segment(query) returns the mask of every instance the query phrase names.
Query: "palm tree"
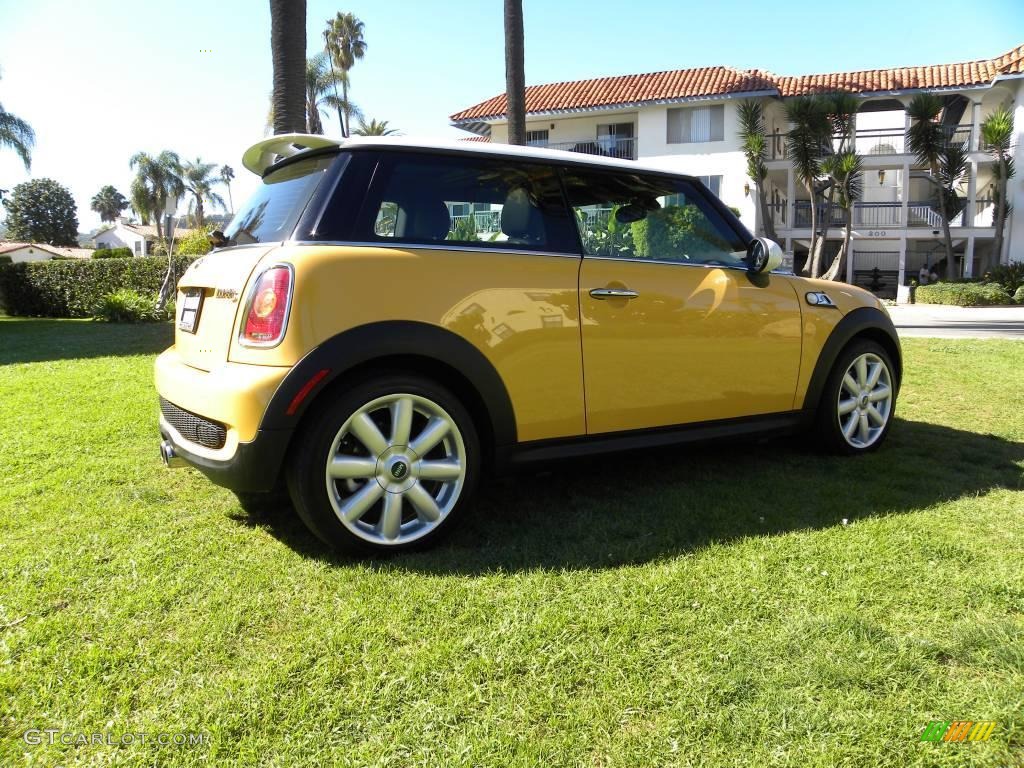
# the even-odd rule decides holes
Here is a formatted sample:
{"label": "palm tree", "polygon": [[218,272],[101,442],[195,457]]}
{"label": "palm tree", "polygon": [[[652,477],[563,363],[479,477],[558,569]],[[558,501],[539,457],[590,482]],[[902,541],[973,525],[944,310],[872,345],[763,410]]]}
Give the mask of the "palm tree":
{"label": "palm tree", "polygon": [[946,258],[946,276],[948,280],[955,280],[958,274],[950,230],[950,220],[958,214],[962,205],[957,193],[957,188],[967,168],[966,147],[949,140],[938,118],[943,108],[943,101],[932,93],[923,93],[914,97],[906,109],[911,122],[906,131],[906,143],[919,163],[928,167],[930,175],[926,178],[936,187]]}
{"label": "palm tree", "polygon": [[271,16],[271,42],[273,66],[273,85],[272,98],[275,134],[302,132],[305,126],[305,105],[304,72],[306,41],[306,0],[270,0]]}
{"label": "palm tree", "polygon": [[91,200],[91,210],[100,214],[101,222],[114,222],[129,205],[129,201],[112,185],[104,185]]}
{"label": "palm tree", "polygon": [[[347,98],[348,72],[335,70],[326,52],[321,52],[307,60],[306,77],[306,131],[312,134],[324,134],[324,129],[321,117],[323,110],[330,108],[345,114],[347,119],[356,118],[362,121],[362,111]],[[346,94],[344,98],[337,96],[337,84],[341,84]]]}
{"label": "palm tree", "polygon": [[342,97],[339,101],[338,113],[343,139],[350,135],[349,129],[352,114],[341,105],[349,104],[348,91],[349,84],[347,75],[357,60],[362,59],[368,46],[363,37],[364,23],[352,14],[338,12],[334,18],[327,21],[327,27],[324,32],[325,51],[330,58],[333,67],[337,68],[344,77],[339,79],[342,89]]}
{"label": "palm tree", "polygon": [[765,181],[767,177],[764,112],[762,103],[749,100],[739,103],[740,136],[747,163],[747,174],[755,184],[762,232],[764,236],[773,240],[777,239],[772,218],[769,213]]}
{"label": "palm tree", "polygon": [[364,120],[360,119],[358,128],[353,131],[353,135],[366,136],[378,136],[399,135],[399,130],[388,128],[388,121],[384,120],[379,122],[375,119],[371,119],[368,124]]}
{"label": "palm tree", "polygon": [[223,198],[212,189],[214,184],[221,183],[216,171],[216,163],[203,163],[200,158],[196,158],[195,162],[184,162],[182,177],[185,189],[193,198],[189,206],[189,212],[193,217],[194,226],[201,227],[205,224],[204,209],[204,202],[208,201],[214,206],[225,209]]}
{"label": "palm tree", "polygon": [[231,183],[236,176],[232,167],[226,164],[221,166],[219,173],[220,173],[221,182],[224,183],[227,188],[229,199],[230,213],[234,215],[233,202],[231,190]]}
{"label": "palm tree", "polygon": [[792,127],[786,134],[787,153],[793,164],[796,177],[808,192],[810,199],[810,218],[811,242],[804,271],[812,276],[816,276],[816,266],[813,262],[813,255],[820,252],[818,244],[819,236],[817,225],[817,205],[819,190],[818,180],[821,175],[820,157],[823,143],[831,140],[832,125],[829,119],[828,105],[821,98],[812,96],[798,96],[785,104],[785,115]]}
{"label": "palm tree", "polygon": [[846,272],[846,261],[849,257],[854,205],[862,197],[862,158],[852,149],[848,149],[828,157],[822,162],[822,169],[832,180],[831,190],[834,195],[834,202],[844,211],[844,238],[839,250],[828,270],[824,274],[822,278],[832,280],[844,280]]}
{"label": "palm tree", "polygon": [[[1007,187],[1009,179],[1013,177],[1015,172],[1013,159],[1010,153],[1014,126],[1012,112],[1007,106],[1003,105],[990,114],[981,125],[981,135],[984,149],[995,159],[994,173],[996,185],[993,218],[995,233],[991,253],[991,266],[1000,265],[1003,247],[1005,223],[1008,212]],[[981,271],[983,275],[987,269],[989,263],[983,263]]]}
{"label": "palm tree", "polygon": [[151,216],[155,219],[158,240],[163,240],[161,217],[169,199],[177,198],[184,194],[184,185],[181,178],[182,170],[180,159],[176,153],[166,150],[155,156],[142,152],[137,153],[130,158],[129,166],[137,172],[131,190],[133,205],[140,216]]}
{"label": "palm tree", "polygon": [[31,163],[31,151],[35,142],[35,135],[33,130],[27,122],[11,113],[7,112],[0,103],[0,147],[8,147],[14,150],[23,162],[26,171],[30,171]]}
{"label": "palm tree", "polygon": [[525,130],[525,82],[524,59],[524,41],[522,0],[504,0],[504,23],[507,115],[508,119],[508,144],[525,145],[526,141]]}
{"label": "palm tree", "polygon": [[148,225],[151,217],[156,213],[152,208],[153,204],[150,198],[148,189],[143,181],[137,175],[131,183],[129,200],[132,209],[138,217],[143,225]]}

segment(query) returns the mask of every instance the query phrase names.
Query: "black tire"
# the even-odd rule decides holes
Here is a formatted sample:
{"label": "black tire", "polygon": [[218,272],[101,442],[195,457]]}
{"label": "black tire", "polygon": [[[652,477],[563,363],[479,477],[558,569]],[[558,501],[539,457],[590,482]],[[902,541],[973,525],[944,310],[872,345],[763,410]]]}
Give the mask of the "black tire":
{"label": "black tire", "polygon": [[[415,374],[387,373],[355,382],[334,394],[325,393],[326,401],[317,404],[304,420],[303,427],[297,435],[286,469],[287,486],[295,509],[311,532],[334,549],[356,554],[381,553],[423,548],[432,545],[449,532],[470,504],[477,484],[481,466],[479,438],[471,417],[460,401],[443,385]],[[351,417],[368,404],[378,399],[400,394],[421,398],[441,408],[455,425],[463,447],[465,472],[456,497],[454,489],[447,498],[451,506],[431,529],[412,540],[386,544],[368,540],[340,520],[334,504],[344,501],[336,499],[333,503],[329,494],[326,472],[328,459],[341,430]],[[378,483],[373,477],[368,480],[337,480],[338,495],[354,491],[343,483],[356,483],[355,490],[360,490],[363,483]],[[402,521],[424,524],[408,501],[404,502]],[[368,514],[372,518],[375,511],[379,523],[384,524],[380,506],[389,494],[385,492]],[[367,536],[362,519],[351,525]],[[424,480],[424,487],[439,488],[444,484]],[[381,433],[387,436],[390,429],[381,426]],[[368,450],[365,458],[375,460]]]}
{"label": "black tire", "polygon": [[[866,339],[853,341],[838,356],[828,377],[816,412],[815,429],[817,439],[821,447],[827,451],[839,455],[857,455],[877,450],[885,440],[894,420],[896,403],[896,379],[895,368],[888,352],[878,343]],[[838,408],[844,376],[854,361],[865,354],[874,356],[883,362],[891,384],[892,398],[885,423],[880,432],[868,445],[853,445],[844,435]]]}

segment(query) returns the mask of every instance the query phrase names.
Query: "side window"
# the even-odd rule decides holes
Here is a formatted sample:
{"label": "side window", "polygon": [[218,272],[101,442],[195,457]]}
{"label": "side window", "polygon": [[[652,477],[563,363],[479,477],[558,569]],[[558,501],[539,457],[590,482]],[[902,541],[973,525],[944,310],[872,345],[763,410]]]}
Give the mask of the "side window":
{"label": "side window", "polygon": [[688,264],[745,267],[746,244],[729,223],[692,183],[681,179],[631,174],[613,174],[593,173],[578,169],[567,169],[565,173],[566,189],[586,256],[664,261]]}
{"label": "side window", "polygon": [[372,241],[390,241],[414,244],[471,244],[482,249],[520,249],[576,253],[575,233],[561,193],[557,168],[472,155],[436,156],[408,153],[384,155],[361,214],[358,237]]}

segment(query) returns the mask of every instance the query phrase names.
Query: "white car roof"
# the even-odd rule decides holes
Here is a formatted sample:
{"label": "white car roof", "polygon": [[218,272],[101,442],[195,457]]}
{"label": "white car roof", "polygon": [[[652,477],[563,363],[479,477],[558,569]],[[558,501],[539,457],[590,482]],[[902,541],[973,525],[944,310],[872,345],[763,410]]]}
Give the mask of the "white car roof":
{"label": "white car roof", "polygon": [[594,167],[665,173],[682,176],[666,169],[634,161],[545,148],[480,142],[431,140],[391,136],[354,137],[338,140],[321,135],[295,134],[281,134],[259,141],[244,152],[242,162],[245,168],[261,177],[271,165],[283,158],[294,156],[308,150],[333,146],[344,148],[370,147],[433,150],[503,156],[590,165]]}

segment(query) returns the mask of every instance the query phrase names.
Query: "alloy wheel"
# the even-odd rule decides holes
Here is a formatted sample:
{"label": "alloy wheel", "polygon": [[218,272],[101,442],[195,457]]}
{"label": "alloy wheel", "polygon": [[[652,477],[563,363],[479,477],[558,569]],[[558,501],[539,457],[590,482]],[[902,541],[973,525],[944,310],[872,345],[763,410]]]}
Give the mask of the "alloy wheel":
{"label": "alloy wheel", "polygon": [[877,442],[884,432],[892,412],[893,392],[891,374],[885,361],[876,354],[867,352],[854,359],[842,378],[837,401],[837,412],[841,431],[847,443],[856,449],[865,449]]}

